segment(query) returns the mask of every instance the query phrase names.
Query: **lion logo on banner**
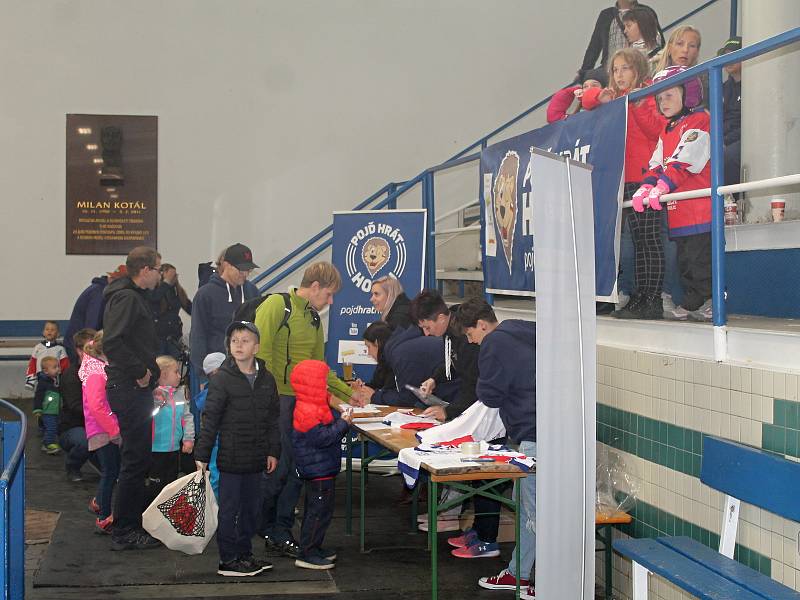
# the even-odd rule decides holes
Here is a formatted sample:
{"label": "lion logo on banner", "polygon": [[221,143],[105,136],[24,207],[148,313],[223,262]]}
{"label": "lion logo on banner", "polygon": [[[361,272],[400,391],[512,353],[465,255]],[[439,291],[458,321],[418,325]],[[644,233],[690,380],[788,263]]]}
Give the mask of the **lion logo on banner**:
{"label": "lion logo on banner", "polygon": [[362,249],[362,259],[370,274],[373,277],[388,263],[391,257],[391,250],[389,244],[385,239],[378,237],[372,237],[366,241]]}
{"label": "lion logo on banner", "polygon": [[517,192],[517,176],[519,168],[519,155],[513,151],[508,151],[502,161],[495,180],[493,191],[493,210],[500,239],[509,268],[511,274],[513,255],[513,247],[516,219],[518,211]]}

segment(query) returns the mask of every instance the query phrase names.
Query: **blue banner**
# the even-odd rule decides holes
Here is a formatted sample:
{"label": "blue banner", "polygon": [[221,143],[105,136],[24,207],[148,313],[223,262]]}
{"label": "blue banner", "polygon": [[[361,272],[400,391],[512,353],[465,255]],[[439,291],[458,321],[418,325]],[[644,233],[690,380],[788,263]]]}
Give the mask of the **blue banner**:
{"label": "blue banner", "polygon": [[366,381],[373,370],[369,359],[364,356],[363,337],[364,331],[369,324],[381,318],[370,302],[371,282],[385,276],[392,276],[399,280],[407,296],[412,299],[422,288],[424,271],[426,211],[422,209],[410,210],[334,212],[333,227],[332,261],[342,275],[342,289],[336,293],[330,309],[326,361],[332,367],[346,360],[354,365],[355,374]]}
{"label": "blue banner", "polygon": [[535,147],[593,165],[592,182],[594,213],[596,296],[601,300],[610,300],[615,290],[618,262],[619,230],[625,147],[627,106],[624,98],[592,110],[581,112],[566,119],[487,147],[481,153],[481,184],[480,188],[484,282],[488,292],[527,296],[535,295],[533,256],[534,248],[531,195],[537,177],[530,167],[531,149]]}

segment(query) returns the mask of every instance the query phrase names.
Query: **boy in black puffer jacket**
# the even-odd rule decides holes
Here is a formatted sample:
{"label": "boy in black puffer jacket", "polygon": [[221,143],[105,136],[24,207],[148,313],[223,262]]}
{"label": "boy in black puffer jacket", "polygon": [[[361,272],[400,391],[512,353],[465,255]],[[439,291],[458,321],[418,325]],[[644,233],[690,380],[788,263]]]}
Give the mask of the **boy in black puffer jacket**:
{"label": "boy in black puffer jacket", "polygon": [[219,511],[217,539],[220,556],[218,574],[233,577],[253,576],[273,567],[270,563],[253,558],[251,540],[255,532],[261,503],[260,484],[262,471],[274,472],[280,453],[280,436],[278,421],[280,411],[276,383],[262,360],[255,357],[259,349],[259,331],[253,323],[236,321],[227,328],[226,337],[229,356],[210,383],[204,409],[201,433],[194,450],[198,469],[206,470],[217,435],[219,439],[217,462],[219,473]]}
{"label": "boy in black puffer jacket", "polygon": [[335,478],[341,467],[341,441],[352,421],[351,413],[344,413],[341,418],[335,418],[328,404],[327,376],[330,369],[326,363],[316,360],[304,360],[295,367],[290,376],[290,382],[296,395],[296,402],[294,410],[292,439],[296,469],[305,486],[305,502],[300,542],[301,552],[295,563],[297,567],[312,569],[330,569],[334,567],[335,551],[322,549],[321,545],[332,518],[334,507]]}

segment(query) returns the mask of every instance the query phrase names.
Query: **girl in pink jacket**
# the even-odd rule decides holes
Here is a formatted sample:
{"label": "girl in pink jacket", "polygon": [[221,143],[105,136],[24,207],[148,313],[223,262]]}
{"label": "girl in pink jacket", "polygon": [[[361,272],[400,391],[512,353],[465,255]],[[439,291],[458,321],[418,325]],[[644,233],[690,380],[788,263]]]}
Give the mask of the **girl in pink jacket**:
{"label": "girl in pink jacket", "polygon": [[85,425],[89,451],[94,452],[100,464],[102,472],[96,496],[90,500],[90,509],[98,515],[95,524],[97,533],[110,534],[113,523],[113,518],[111,505],[113,490],[120,470],[120,433],[117,418],[111,410],[106,395],[106,377],[105,367],[107,363],[102,348],[103,332],[99,331],[84,347],[85,354],[79,370],[79,377],[82,382]]}

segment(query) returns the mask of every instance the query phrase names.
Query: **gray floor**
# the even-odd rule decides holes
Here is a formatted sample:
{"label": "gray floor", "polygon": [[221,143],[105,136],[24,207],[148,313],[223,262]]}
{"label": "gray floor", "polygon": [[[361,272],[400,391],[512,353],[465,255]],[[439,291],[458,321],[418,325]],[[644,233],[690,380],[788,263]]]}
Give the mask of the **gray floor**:
{"label": "gray floor", "polygon": [[[335,570],[320,572],[297,569],[288,559],[273,556],[274,569],[266,574],[243,581],[231,582],[215,575],[217,556],[213,540],[203,555],[191,557],[164,549],[139,552],[109,552],[109,538],[92,533],[93,518],[85,508],[97,484],[97,474],[84,466],[85,482],[69,483],[65,477],[62,457],[47,456],[40,451],[38,435],[32,421],[27,446],[26,492],[28,508],[57,511],[60,515],[50,543],[29,546],[27,550],[26,597],[30,600],[53,599],[94,599],[227,598],[258,597],[281,598],[328,598],[361,600],[430,599],[430,563],[425,534],[408,534],[409,508],[397,504],[401,489],[401,478],[372,475],[368,480],[367,547],[382,546],[386,548],[365,554],[360,554],[358,535],[346,536],[344,532],[344,475],[337,480],[337,510],[325,544],[338,550],[339,558]],[[513,549],[510,544],[502,544],[502,558],[469,560],[455,559],[448,554],[445,538],[452,534],[442,533],[439,537],[440,572],[439,597],[444,600],[513,598],[513,593],[481,590],[476,583],[478,576],[496,573],[503,568]],[[30,400],[23,400],[18,404],[30,409]],[[263,547],[255,539],[257,552],[263,554]]]}

